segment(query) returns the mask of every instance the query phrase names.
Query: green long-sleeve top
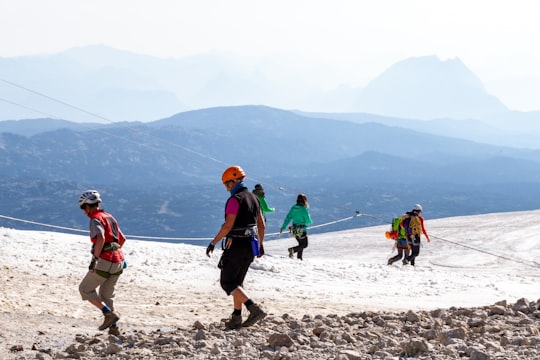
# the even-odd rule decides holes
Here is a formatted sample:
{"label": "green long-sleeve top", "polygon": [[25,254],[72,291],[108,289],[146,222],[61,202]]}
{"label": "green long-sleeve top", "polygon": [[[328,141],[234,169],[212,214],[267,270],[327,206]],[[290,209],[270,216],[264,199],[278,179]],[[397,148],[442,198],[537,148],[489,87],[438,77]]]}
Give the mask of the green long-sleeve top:
{"label": "green long-sleeve top", "polygon": [[271,208],[267,203],[264,196],[258,195],[256,196],[258,197],[260,204],[260,208],[263,213],[275,212],[275,208]]}
{"label": "green long-sleeve top", "polygon": [[291,221],[295,225],[308,225],[312,224],[312,220],[310,216],[308,208],[303,205],[297,204],[292,206],[287,215],[285,219],[281,228],[281,231],[285,230],[285,229]]}

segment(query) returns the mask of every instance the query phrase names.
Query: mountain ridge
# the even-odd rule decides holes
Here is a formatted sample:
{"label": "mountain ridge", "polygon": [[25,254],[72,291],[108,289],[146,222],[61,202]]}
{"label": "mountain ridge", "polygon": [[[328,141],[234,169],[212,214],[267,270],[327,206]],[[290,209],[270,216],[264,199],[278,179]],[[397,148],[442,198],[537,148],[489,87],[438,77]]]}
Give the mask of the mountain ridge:
{"label": "mountain ridge", "polygon": [[362,111],[381,115],[419,119],[451,118],[456,119],[480,118],[509,111],[497,98],[487,93],[483,84],[458,58],[442,61],[433,55],[406,59],[394,64],[373,80],[363,89],[360,98]]}
{"label": "mountain ridge", "polygon": [[330,89],[314,85],[315,81],[303,82],[296,75],[289,83],[286,76],[272,76],[276,71],[283,72],[288,70],[268,59],[252,59],[246,64],[219,54],[204,54],[177,59],[162,59],[101,46],[88,46],[46,56],[29,56],[17,58],[0,58],[0,78],[47,95],[47,99],[4,84],[0,88],[0,95],[12,103],[0,103],[0,119],[7,120],[36,117],[36,111],[56,117],[81,122],[93,121],[87,115],[49,100],[55,98],[115,121],[150,121],[160,119],[182,111],[222,106],[257,104],[286,109],[300,109],[307,111],[363,112],[419,119],[444,118],[476,118],[507,113],[508,109],[497,99],[486,92],[480,80],[458,59],[442,61],[432,56],[405,59],[391,66],[363,88],[342,84]]}
{"label": "mountain ridge", "polygon": [[[127,229],[132,232],[152,231],[157,236],[170,236],[174,234],[207,235],[222,223],[222,207],[227,195],[219,181],[223,169],[233,164],[240,164],[248,174],[246,186],[263,183],[270,202],[277,210],[268,220],[272,229],[277,227],[299,192],[307,193],[312,205],[312,215],[319,223],[332,221],[360,210],[387,217],[418,202],[426,204],[432,217],[516,210],[537,209],[540,149],[535,151],[483,144],[456,138],[437,136],[408,129],[369,122],[361,124],[330,119],[306,117],[289,111],[261,106],[241,106],[209,109],[181,113],[169,118],[147,123],[96,124],[95,128],[64,128],[25,136],[0,132],[0,165],[3,170],[0,200],[9,216],[51,223],[80,224],[80,215],[75,205],[80,192],[94,188],[102,192],[111,211],[124,216]],[[378,224],[369,219],[363,219],[363,226]],[[346,228],[352,224],[340,224],[331,231]]]}

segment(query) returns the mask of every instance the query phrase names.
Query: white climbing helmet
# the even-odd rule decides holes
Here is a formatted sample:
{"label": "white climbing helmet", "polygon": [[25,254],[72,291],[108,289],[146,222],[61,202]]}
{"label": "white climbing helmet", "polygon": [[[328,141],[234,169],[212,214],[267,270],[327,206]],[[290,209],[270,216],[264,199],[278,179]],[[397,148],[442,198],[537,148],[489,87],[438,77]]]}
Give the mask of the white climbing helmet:
{"label": "white climbing helmet", "polygon": [[412,209],[414,211],[423,211],[422,206],[419,204],[415,204]]}
{"label": "white climbing helmet", "polygon": [[99,192],[95,190],[87,190],[81,194],[78,201],[79,207],[85,204],[91,204],[89,205],[97,204],[102,202]]}

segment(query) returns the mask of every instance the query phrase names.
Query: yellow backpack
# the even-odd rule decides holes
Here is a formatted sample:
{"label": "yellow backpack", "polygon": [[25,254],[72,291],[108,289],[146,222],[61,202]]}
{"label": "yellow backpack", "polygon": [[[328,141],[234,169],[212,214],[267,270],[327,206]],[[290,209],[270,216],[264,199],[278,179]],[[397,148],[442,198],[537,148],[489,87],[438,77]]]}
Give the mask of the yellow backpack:
{"label": "yellow backpack", "polygon": [[422,233],[422,226],[421,221],[419,215],[413,212],[407,212],[405,221],[404,225],[407,235],[411,237],[420,236]]}

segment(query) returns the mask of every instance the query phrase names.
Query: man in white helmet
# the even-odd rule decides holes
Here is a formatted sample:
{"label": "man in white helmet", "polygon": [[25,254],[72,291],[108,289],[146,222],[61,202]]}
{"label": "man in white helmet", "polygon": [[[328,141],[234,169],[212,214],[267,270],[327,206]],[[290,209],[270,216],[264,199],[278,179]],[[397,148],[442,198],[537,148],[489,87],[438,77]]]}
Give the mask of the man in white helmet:
{"label": "man in white helmet", "polygon": [[404,266],[409,263],[414,267],[416,257],[419,255],[421,242],[420,240],[423,233],[426,238],[428,243],[431,241],[424,226],[424,219],[421,214],[423,210],[421,204],[415,204],[412,209],[404,215],[400,226],[404,228],[407,240],[407,242],[411,249],[411,253],[403,261]]}
{"label": "man in white helmet", "polygon": [[[102,201],[99,193],[95,190],[88,190],[81,194],[78,203],[80,208],[90,219],[90,237],[92,244],[91,252],[92,256],[88,272],[80,284],[79,289],[82,299],[87,300],[103,312],[104,322],[99,326],[99,330],[109,329],[109,334],[120,335],[117,323],[119,316],[114,311],[114,304],[113,300],[116,285],[125,263],[122,247],[126,240],[115,218],[110,214],[100,209],[99,205]],[[96,290],[99,286],[99,295]]]}

